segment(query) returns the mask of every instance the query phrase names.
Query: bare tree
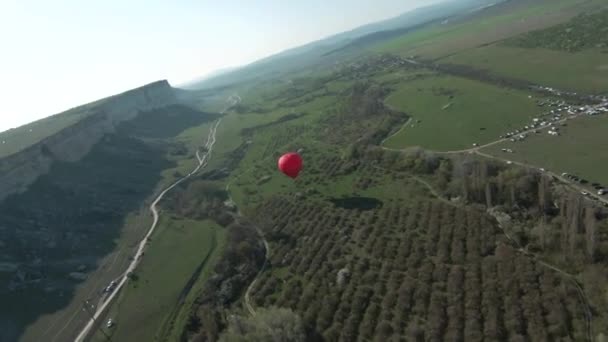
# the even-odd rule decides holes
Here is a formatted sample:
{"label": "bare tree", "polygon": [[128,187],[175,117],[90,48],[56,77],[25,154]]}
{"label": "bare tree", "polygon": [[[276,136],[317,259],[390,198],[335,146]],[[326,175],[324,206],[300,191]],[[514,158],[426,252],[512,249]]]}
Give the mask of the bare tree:
{"label": "bare tree", "polygon": [[492,206],[492,190],[490,182],[488,181],[485,186],[485,192],[486,206],[489,208],[493,207]]}
{"label": "bare tree", "polygon": [[546,213],[549,208],[550,202],[549,183],[547,177],[545,177],[541,176],[539,185],[538,189],[539,199],[539,207],[542,213]]}
{"label": "bare tree", "polygon": [[591,207],[587,207],[585,210],[585,232],[586,248],[587,254],[592,263],[595,259],[596,245],[596,228],[597,222],[595,214],[595,209]]}
{"label": "bare tree", "polygon": [[577,194],[573,193],[570,197],[570,205],[568,206],[567,215],[569,226],[570,233],[569,234],[569,243],[570,253],[574,254],[576,246],[576,242],[578,233],[580,233],[581,224],[582,208],[582,201],[581,197]]}

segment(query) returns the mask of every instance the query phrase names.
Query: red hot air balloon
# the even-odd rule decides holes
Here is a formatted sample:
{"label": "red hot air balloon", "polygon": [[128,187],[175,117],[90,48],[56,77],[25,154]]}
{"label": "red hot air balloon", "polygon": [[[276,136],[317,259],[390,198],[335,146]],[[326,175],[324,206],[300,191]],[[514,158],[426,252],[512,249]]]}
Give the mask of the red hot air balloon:
{"label": "red hot air balloon", "polygon": [[290,177],[295,179],[298,175],[302,168],[303,164],[301,156],[298,153],[292,152],[282,155],[278,161],[278,167],[281,172]]}

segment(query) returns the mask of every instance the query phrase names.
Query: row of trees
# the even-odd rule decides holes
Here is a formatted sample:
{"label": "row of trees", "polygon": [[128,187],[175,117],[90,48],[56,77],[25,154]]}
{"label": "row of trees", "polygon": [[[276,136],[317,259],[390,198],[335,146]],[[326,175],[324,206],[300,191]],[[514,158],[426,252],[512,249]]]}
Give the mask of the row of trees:
{"label": "row of trees", "polygon": [[[433,201],[420,201],[408,206],[396,203],[386,205],[381,209],[366,211],[336,209],[313,203],[296,203],[284,197],[277,197],[263,204],[257,212],[272,247],[271,267],[258,280],[252,294],[256,305],[264,307],[275,305],[292,309],[300,315],[309,331],[315,331],[327,340],[355,340],[359,338],[382,341],[398,336],[409,339],[444,340],[522,339],[526,336],[534,340],[568,339],[583,336],[585,324],[577,319],[582,311],[577,296],[570,296],[571,286],[563,281],[552,271],[517,253],[503,242],[489,218],[475,209],[464,209]],[[337,275],[341,272],[348,275],[338,284]],[[560,329],[556,323],[558,318],[565,318]]]}
{"label": "row of trees", "polygon": [[359,155],[367,165],[376,165],[383,169],[393,173],[403,171],[430,176],[433,184],[447,198],[460,198],[462,202],[481,204],[487,208],[496,207],[510,215],[519,222],[512,235],[523,245],[542,251],[562,251],[563,261],[575,261],[578,265],[597,262],[608,258],[608,240],[602,238],[601,230],[607,226],[604,210],[591,201],[585,199],[579,194],[561,186],[552,178],[529,169],[508,167],[493,161],[458,157],[450,158],[443,158],[431,153],[416,149],[405,152],[390,152],[369,146]]}
{"label": "row of trees", "polygon": [[586,49],[603,48],[608,48],[608,39],[605,32],[608,27],[608,9],[591,14],[583,14],[573,18],[568,22],[545,29],[531,32],[509,39],[505,43],[511,45],[528,48],[545,48],[557,50],[562,50],[570,52],[578,52]]}

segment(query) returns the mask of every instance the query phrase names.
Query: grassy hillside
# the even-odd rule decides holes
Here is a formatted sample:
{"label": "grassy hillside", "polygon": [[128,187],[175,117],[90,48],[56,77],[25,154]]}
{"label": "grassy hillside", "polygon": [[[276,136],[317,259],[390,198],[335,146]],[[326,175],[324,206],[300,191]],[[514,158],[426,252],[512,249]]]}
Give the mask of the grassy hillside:
{"label": "grassy hillside", "polygon": [[382,42],[373,47],[374,51],[395,53],[406,56],[416,55],[431,58],[437,58],[446,57],[459,52],[485,46],[536,29],[546,28],[565,21],[585,11],[595,11],[605,6],[604,1],[567,0],[555,1],[541,0],[527,1],[515,0],[502,3],[462,18],[456,18],[452,21],[443,22],[413,33],[404,35],[387,42]]}
{"label": "grassy hillside", "polygon": [[[132,249],[133,243],[148,226],[147,213],[136,218],[134,214],[143,210],[145,200],[153,194],[158,183],[162,182],[162,171],[174,167],[181,153],[189,153],[188,149],[170,139],[192,125],[200,125],[215,116],[180,107],[173,107],[166,110],[140,114],[135,120],[120,125],[116,133],[107,136],[82,160],[76,163],[56,162],[48,174],[41,177],[24,193],[11,195],[0,204],[0,236],[3,268],[0,274],[2,306],[0,316],[3,323],[0,339],[36,341],[46,334],[66,339],[73,333],[75,318],[85,320],[85,314],[78,316],[72,313],[80,313],[84,299],[93,300],[101,295],[101,289],[119,274]],[[63,325],[56,323],[63,316]],[[125,244],[123,240],[130,241],[131,245]]]}
{"label": "grassy hillside", "polygon": [[385,40],[391,37],[423,27],[427,24],[437,20],[460,15],[501,1],[479,0],[466,0],[464,1],[448,1],[439,5],[432,5],[413,10],[384,21],[367,25],[313,42],[260,60],[231,72],[188,85],[189,88],[211,88],[242,83],[246,81],[275,79],[299,71],[308,73],[312,70],[324,70],[331,69],[335,63],[348,61],[364,52],[363,46],[379,40]]}
{"label": "grassy hillside", "polygon": [[[507,75],[554,87],[575,91],[591,93],[605,93],[608,89],[606,82],[605,51],[602,35],[605,26],[606,10],[590,15],[579,15],[560,25],[513,37],[506,41],[457,52],[440,61],[445,62],[470,65],[492,71],[502,75]],[[574,14],[586,9],[592,13],[607,6],[602,2],[589,2],[581,6],[577,7],[572,6],[568,12]],[[524,59],[517,58],[525,55]],[[590,10],[595,7],[595,11]]]}

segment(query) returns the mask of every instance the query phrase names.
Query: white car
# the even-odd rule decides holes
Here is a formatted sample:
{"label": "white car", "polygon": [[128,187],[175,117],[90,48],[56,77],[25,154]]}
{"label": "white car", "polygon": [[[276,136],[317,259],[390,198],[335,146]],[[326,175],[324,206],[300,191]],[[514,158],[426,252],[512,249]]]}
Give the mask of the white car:
{"label": "white car", "polygon": [[114,322],[111,318],[107,321],[106,326],[108,328],[110,328],[114,326]]}
{"label": "white car", "polygon": [[543,172],[547,171],[543,168],[538,169],[542,172]]}
{"label": "white car", "polygon": [[510,161],[505,162],[509,165],[510,165],[514,162]]}

